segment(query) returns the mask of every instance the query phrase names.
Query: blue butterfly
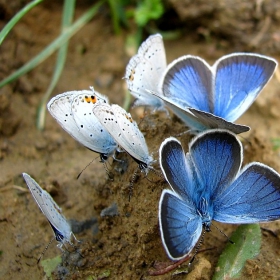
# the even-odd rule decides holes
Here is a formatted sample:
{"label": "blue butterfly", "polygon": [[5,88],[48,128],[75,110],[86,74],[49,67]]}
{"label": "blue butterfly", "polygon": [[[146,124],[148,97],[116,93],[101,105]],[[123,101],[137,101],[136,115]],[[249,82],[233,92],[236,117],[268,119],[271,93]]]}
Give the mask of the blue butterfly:
{"label": "blue butterfly", "polygon": [[248,131],[249,127],[232,123],[243,114],[255,100],[260,92],[271,78],[277,66],[277,61],[269,57],[251,53],[234,53],[222,57],[211,67],[202,59],[198,57],[189,55],[179,58],[168,65],[159,84],[161,94],[152,93],[160,98],[194,131],[203,131],[210,128],[216,128],[227,129],[237,134]]}
{"label": "blue butterfly", "polygon": [[212,220],[225,223],[240,224],[266,222],[280,219],[280,175],[271,168],[263,164],[255,162],[248,164],[240,171],[243,156],[243,152],[241,144],[234,134],[228,131],[216,129],[203,132],[193,139],[189,146],[189,153],[185,154],[179,141],[172,137],[168,138],[160,145],[160,163],[162,171],[172,190],[165,189],[162,193],[159,204],[159,222],[162,241],[169,258],[173,260],[178,260],[189,254],[197,242],[203,229],[209,232]]}

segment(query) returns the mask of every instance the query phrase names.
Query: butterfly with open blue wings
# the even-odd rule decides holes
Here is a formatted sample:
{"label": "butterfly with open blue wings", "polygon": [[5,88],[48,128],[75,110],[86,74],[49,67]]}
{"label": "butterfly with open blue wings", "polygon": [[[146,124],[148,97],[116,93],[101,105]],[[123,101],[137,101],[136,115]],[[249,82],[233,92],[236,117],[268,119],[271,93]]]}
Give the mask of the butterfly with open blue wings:
{"label": "butterfly with open blue wings", "polygon": [[237,134],[248,131],[249,127],[232,123],[237,119],[245,112],[254,101],[258,95],[271,78],[277,66],[277,61],[267,56],[251,53],[235,53],[221,57],[211,68],[204,60],[199,57],[189,55],[181,57],[169,64],[162,76],[159,86],[161,94],[152,93],[162,99],[170,109],[182,119],[192,130],[197,132],[214,128],[227,129]]}
{"label": "butterfly with open blue wings", "polygon": [[271,168],[263,164],[256,162],[251,163],[240,169],[243,157],[243,152],[241,144],[234,134],[226,130],[215,129],[204,132],[193,139],[189,146],[189,153],[185,154],[179,141],[172,137],[168,138],[162,143],[159,151],[161,169],[172,190],[167,189],[162,192],[159,204],[159,220],[161,236],[164,247],[170,259],[179,260],[189,254],[199,239],[203,229],[209,232],[212,220],[225,223],[240,224],[266,222],[280,219],[280,175]]}

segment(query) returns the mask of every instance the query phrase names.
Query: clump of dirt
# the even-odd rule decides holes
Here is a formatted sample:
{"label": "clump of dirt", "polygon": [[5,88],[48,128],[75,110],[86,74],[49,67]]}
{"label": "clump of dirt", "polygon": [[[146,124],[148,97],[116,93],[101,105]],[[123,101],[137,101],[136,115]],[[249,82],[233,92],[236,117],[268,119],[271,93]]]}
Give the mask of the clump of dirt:
{"label": "clump of dirt", "polygon": [[279,11],[280,5],[273,0],[256,2],[252,1],[231,1],[215,0],[210,2],[206,0],[202,0],[198,2],[194,2],[190,0],[168,0],[170,4],[179,16],[181,20],[181,27],[190,30],[195,30],[197,36],[201,36],[210,41],[214,37],[225,38],[220,42],[226,45],[233,44],[235,50],[258,51],[267,52],[276,54],[279,53],[279,47],[280,35],[279,30],[280,16]]}

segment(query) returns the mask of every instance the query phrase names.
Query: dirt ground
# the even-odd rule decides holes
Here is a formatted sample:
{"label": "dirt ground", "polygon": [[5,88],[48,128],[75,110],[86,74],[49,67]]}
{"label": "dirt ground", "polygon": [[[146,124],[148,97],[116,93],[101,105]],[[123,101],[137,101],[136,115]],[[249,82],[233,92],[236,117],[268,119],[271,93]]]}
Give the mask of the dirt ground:
{"label": "dirt ground", "polygon": [[[76,245],[83,257],[70,247],[68,252],[62,253],[62,263],[53,275],[54,279],[211,279],[219,256],[227,242],[226,238],[214,228],[205,237],[202,248],[215,248],[197,256],[188,275],[182,273],[173,277],[171,273],[156,277],[147,275],[157,262],[169,262],[160,240],[157,212],[159,198],[162,190],[169,187],[162,179],[151,171],[146,179],[141,173],[134,184],[134,191],[131,201],[128,200],[128,186],[133,174],[137,168],[137,164],[123,152],[118,157],[126,161],[128,166],[112,163],[109,167],[114,176],[114,180],[109,180],[103,165],[99,163],[98,156],[80,145],[65,132],[47,112],[45,131],[39,132],[35,127],[37,107],[50,81],[56,57],[54,55],[30,73],[0,90],[0,171],[0,279],[46,279],[42,266],[37,264],[38,257],[52,237],[52,230],[31,196],[21,176],[22,171],[30,174],[41,186],[49,191],[63,210],[64,216],[75,221],[76,237],[82,242]],[[124,47],[126,32],[115,37],[107,12],[102,9],[98,16],[71,39],[66,66],[54,93],[56,94],[71,90],[86,89],[90,86],[109,97],[111,103],[123,104],[125,93],[125,85],[122,79],[129,58]],[[39,5],[27,15],[15,28],[0,47],[0,75],[1,79],[22,65],[42,49],[59,34],[61,4]],[[257,100],[237,123],[251,126],[251,131],[240,136],[245,149],[244,162],[259,161],[269,165],[280,172],[280,151],[274,151],[271,142],[272,138],[280,137],[280,85],[275,76],[263,91]],[[247,262],[241,279],[279,279],[280,244],[279,240],[280,221],[262,225],[262,245],[260,254],[254,259]],[[219,56],[243,49],[233,49],[230,43],[216,39],[211,42],[199,41],[196,36],[189,33],[176,40],[165,41],[168,62],[184,54],[200,55],[212,64]],[[168,136],[175,136],[186,130],[183,124],[171,114],[169,119],[163,114],[147,114],[140,124],[140,128],[145,135],[149,150],[157,160],[160,143]],[[117,204],[118,216],[100,217],[100,211],[114,203]],[[61,254],[53,242],[42,259],[49,259]],[[221,230],[229,235],[237,227],[215,223]],[[179,138],[187,151],[190,136],[186,135]],[[142,109],[132,109],[131,112],[139,123]],[[95,158],[77,181],[76,176]],[[86,7],[78,6],[77,15],[82,14]],[[2,27],[6,21],[0,21]],[[159,170],[157,162],[154,167]],[[187,267],[188,263],[181,265]]]}

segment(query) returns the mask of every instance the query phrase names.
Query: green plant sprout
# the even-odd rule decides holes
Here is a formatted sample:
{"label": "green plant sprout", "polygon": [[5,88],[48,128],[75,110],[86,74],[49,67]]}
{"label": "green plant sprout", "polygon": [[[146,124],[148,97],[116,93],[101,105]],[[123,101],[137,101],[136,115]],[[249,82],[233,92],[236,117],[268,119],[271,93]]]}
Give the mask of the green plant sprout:
{"label": "green plant sprout", "polygon": [[102,272],[97,276],[89,276],[85,279],[88,280],[98,280],[107,279],[109,276],[110,278],[111,272],[110,270],[106,270]]}
{"label": "green plant sprout", "polygon": [[127,27],[128,25],[125,9],[126,4],[124,0],[108,0],[108,3],[110,7],[112,22],[115,35],[116,34],[120,34],[121,30],[121,24],[122,24]]}
{"label": "green plant sprout", "polygon": [[25,74],[37,66],[51,55],[64,44],[81,28],[89,21],[95,16],[98,10],[105,0],[103,0],[98,2],[98,3],[94,5],[77,20],[70,26],[58,37],[51,43],[41,52],[23,66],[10,75],[6,78],[0,82],[0,88],[9,83],[15,80],[24,74]]}
{"label": "green plant sprout", "polygon": [[240,277],[241,272],[245,264],[248,259],[252,259],[258,255],[260,251],[261,243],[261,232],[259,224],[248,224],[244,225],[240,225],[230,238],[235,244],[228,243],[222,254],[220,255],[214,276],[213,276],[212,280],[228,279]]}
{"label": "green plant sprout", "polygon": [[139,4],[135,11],[135,16],[134,14],[136,24],[141,27],[143,27],[152,19],[158,19],[163,15],[164,11],[164,9],[163,4],[161,0],[151,0],[153,1],[148,0],[144,0],[140,2],[139,3]]}
{"label": "green plant sprout", "polygon": [[275,139],[271,139],[271,141],[273,146],[273,150],[275,151],[279,149],[280,147],[280,138],[273,138]]}
{"label": "green plant sprout", "polygon": [[61,256],[57,256],[51,259],[42,260],[41,262],[41,266],[42,266],[45,273],[48,278],[48,279],[52,279],[52,273],[62,261]]}

